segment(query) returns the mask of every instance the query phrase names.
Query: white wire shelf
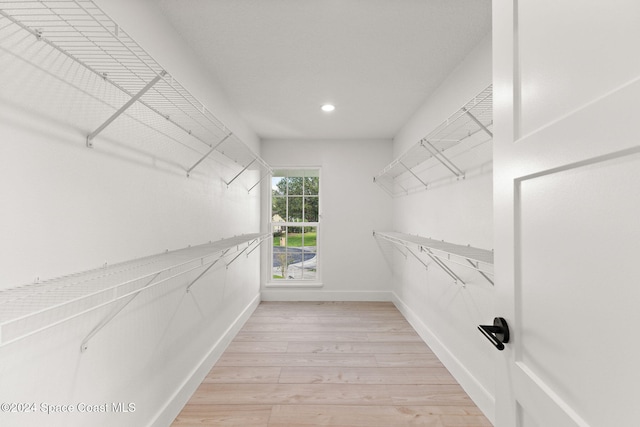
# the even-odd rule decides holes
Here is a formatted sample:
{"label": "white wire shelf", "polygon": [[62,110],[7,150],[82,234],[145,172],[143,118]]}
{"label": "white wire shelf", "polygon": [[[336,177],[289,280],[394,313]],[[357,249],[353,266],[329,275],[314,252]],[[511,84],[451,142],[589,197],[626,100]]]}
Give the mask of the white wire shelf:
{"label": "white wire shelf", "polygon": [[427,265],[422,258],[417,255],[412,249],[413,248],[426,255],[430,258],[442,269],[457,282],[461,282],[463,286],[467,284],[446,264],[452,263],[475,270],[493,285],[493,281],[488,275],[493,275],[493,251],[441,241],[416,235],[412,235],[403,233],[386,231],[382,232],[378,231],[373,232],[374,237],[382,239],[404,248],[427,268]]}
{"label": "white wire shelf", "polygon": [[269,165],[255,153],[194,96],[179,83],[118,25],[90,0],[72,0],[40,1],[32,0],[12,1],[0,0],[0,39],[16,38],[18,32],[32,36],[33,43],[49,46],[86,68],[124,93],[130,99],[109,117],[104,117],[104,122],[88,135],[86,142],[89,147],[93,146],[94,138],[134,104],[141,104],[201,144],[199,151],[202,155],[197,162],[184,166],[188,176],[214,150],[237,163],[238,174],[223,179],[228,186],[245,170],[257,170],[261,181],[271,170]]}
{"label": "white wire shelf", "polygon": [[81,349],[86,350],[88,341],[140,293],[163,284],[174,287],[176,283],[184,285],[187,292],[208,271],[220,261],[224,261],[227,268],[242,254],[250,255],[271,233],[255,233],[237,236],[209,243],[155,255],[49,280],[8,289],[0,290],[0,347],[38,333],[67,321],[99,309],[105,309],[109,312],[81,344]]}
{"label": "white wire shelf", "polygon": [[493,123],[492,102],[492,85],[490,85],[467,103],[426,136],[388,165],[374,177],[374,181],[392,196],[406,195],[421,189],[427,189],[429,185],[422,172],[418,170],[418,166],[429,160],[439,163],[458,179],[465,177],[465,173],[444,153],[465,140],[482,132],[492,138],[491,128]]}

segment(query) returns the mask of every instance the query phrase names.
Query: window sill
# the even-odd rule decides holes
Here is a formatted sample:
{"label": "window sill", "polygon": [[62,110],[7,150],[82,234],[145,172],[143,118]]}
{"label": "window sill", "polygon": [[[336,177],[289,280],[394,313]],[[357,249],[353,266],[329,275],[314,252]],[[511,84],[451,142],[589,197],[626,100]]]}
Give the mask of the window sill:
{"label": "window sill", "polygon": [[322,288],[324,283],[318,282],[310,282],[296,281],[290,280],[292,281],[280,282],[269,282],[264,285],[265,288]]}

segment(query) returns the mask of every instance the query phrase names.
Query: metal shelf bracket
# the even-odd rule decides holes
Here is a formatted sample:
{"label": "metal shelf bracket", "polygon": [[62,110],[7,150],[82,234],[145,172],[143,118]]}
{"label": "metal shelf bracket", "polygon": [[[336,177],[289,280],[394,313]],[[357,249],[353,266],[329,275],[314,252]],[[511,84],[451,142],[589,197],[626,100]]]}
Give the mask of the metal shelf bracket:
{"label": "metal shelf bracket", "polygon": [[264,178],[271,173],[271,170],[267,170],[253,186],[249,188],[248,192],[250,193],[253,188],[254,188],[263,181]]}
{"label": "metal shelf bracket", "polygon": [[426,183],[420,178],[408,167],[402,162],[399,162],[399,164],[403,166],[406,170],[407,171],[415,178],[426,188],[428,188],[428,184]]}
{"label": "metal shelf bracket", "polygon": [[207,273],[210,269],[214,267],[219,260],[228,252],[228,250],[224,250],[220,257],[211,262],[209,266],[204,270],[194,279],[187,285],[186,289],[186,293],[189,293],[190,291],[191,286],[194,284]]}
{"label": "metal shelf bracket", "polygon": [[474,262],[468,259],[467,258],[467,262],[472,265],[474,269],[478,271],[478,273],[484,277],[491,285],[494,285],[494,281],[489,278],[485,273],[480,270],[478,262],[474,263]]}
{"label": "metal shelf bracket", "polygon": [[88,348],[88,343],[91,339],[94,336],[102,329],[126,307],[130,303],[138,296],[141,291],[151,285],[162,272],[158,272],[143,286],[139,290],[140,292],[135,293],[129,296],[127,300],[123,302],[120,306],[113,309],[84,339],[81,344],[80,348],[81,352],[85,352]]}
{"label": "metal shelf bracket", "polygon": [[211,149],[203,156],[192,166],[187,170],[187,177],[189,177],[192,170],[195,168],[203,161],[214,151],[223,143],[230,137],[234,134],[230,132],[218,142],[218,143],[211,147]]}
{"label": "metal shelf bracket", "polygon": [[406,247],[407,251],[412,254],[417,261],[419,261],[428,271],[429,267],[428,264],[427,264],[410,249],[411,248]]}
{"label": "metal shelf bracket", "polygon": [[255,243],[257,242],[259,243],[246,254],[248,258],[249,254],[259,247],[262,242],[268,237],[265,235],[253,240],[253,241],[249,242],[246,247],[239,252],[233,259],[226,264],[226,268],[228,269],[231,264],[237,259],[245,252]]}
{"label": "metal shelf bracket", "polygon": [[493,137],[493,133],[472,114],[469,110],[464,107],[462,107],[462,111],[464,111],[475,123],[491,137]]}
{"label": "metal shelf bracket", "polygon": [[453,278],[456,283],[460,282],[464,288],[467,284],[436,255],[428,248],[424,247],[421,247],[421,251],[423,251],[443,270],[451,277]]}
{"label": "metal shelf bracket", "polygon": [[254,251],[259,247],[260,247],[262,243],[267,239],[263,237],[264,238],[261,238],[257,245],[249,251],[246,255],[247,257]]}
{"label": "metal shelf bracket", "polygon": [[464,172],[457,167],[453,162],[440,151],[437,150],[428,140],[424,139],[420,143],[422,147],[428,151],[432,156],[453,173],[456,177],[460,178],[460,177],[464,178]]}
{"label": "metal shelf bracket", "polygon": [[227,187],[232,183],[243,173],[254,163],[256,162],[257,158],[256,156],[250,163],[249,163],[238,173],[228,182],[225,181],[225,183],[227,186]]}
{"label": "metal shelf bracket", "polygon": [[132,105],[137,101],[149,90],[161,79],[167,74],[165,70],[162,70],[158,75],[148,83],[136,94],[119,109],[101,125],[95,130],[87,136],[86,140],[86,144],[89,148],[93,147],[92,140],[110,124],[115,120],[122,114]]}

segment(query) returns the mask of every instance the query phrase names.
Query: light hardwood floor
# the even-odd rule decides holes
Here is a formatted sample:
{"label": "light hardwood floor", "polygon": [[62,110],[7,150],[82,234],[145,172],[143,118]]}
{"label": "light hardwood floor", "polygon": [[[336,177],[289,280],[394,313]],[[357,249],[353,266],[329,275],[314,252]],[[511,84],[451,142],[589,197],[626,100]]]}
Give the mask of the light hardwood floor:
{"label": "light hardwood floor", "polygon": [[444,427],[485,427],[491,425],[449,373],[394,306],[390,303],[366,302],[262,302],[173,423],[173,427],[196,426],[291,427],[327,426],[390,427],[415,426]]}

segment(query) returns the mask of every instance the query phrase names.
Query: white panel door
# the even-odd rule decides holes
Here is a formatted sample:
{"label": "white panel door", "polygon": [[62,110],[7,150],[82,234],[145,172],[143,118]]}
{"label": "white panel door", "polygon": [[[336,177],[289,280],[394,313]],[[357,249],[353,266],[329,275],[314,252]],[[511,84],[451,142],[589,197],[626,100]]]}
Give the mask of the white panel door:
{"label": "white panel door", "polygon": [[496,316],[505,317],[512,336],[499,357],[495,426],[499,427],[638,426],[640,422],[640,115],[636,105],[640,99],[640,1],[622,1],[494,0],[494,169]]}

